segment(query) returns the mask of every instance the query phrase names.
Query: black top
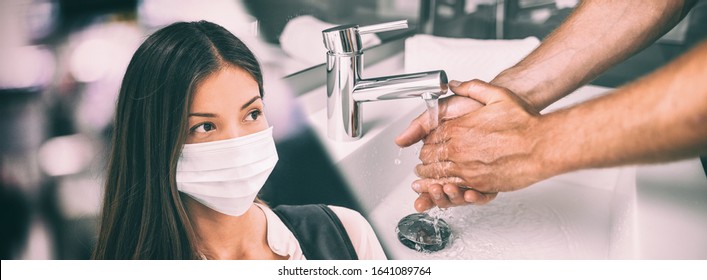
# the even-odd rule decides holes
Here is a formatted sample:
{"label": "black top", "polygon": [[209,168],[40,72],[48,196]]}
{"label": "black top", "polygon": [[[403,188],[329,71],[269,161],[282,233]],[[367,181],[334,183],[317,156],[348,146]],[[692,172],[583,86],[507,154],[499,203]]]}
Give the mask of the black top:
{"label": "black top", "polygon": [[313,204],[309,205],[281,205],[271,209],[293,233],[299,243],[305,257],[309,260],[357,260],[358,258],[352,243],[343,225],[334,212],[327,206],[320,204]]}

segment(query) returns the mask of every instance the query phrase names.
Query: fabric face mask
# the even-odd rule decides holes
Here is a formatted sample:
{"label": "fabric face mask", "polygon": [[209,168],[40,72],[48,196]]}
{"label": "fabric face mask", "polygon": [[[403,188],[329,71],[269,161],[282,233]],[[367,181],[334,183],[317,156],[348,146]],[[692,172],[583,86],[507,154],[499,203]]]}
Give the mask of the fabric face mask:
{"label": "fabric face mask", "polygon": [[179,191],[188,195],[207,207],[224,214],[232,216],[241,216],[247,211],[278,161],[278,157],[272,133],[272,126],[268,129],[248,135],[231,139],[203,143],[185,144],[178,162],[176,175],[177,187]]}

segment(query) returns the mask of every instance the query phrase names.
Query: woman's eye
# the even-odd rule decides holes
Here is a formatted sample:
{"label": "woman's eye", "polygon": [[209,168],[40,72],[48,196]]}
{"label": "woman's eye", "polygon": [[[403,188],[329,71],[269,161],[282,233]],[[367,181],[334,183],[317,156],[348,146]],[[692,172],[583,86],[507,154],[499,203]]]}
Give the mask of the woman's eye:
{"label": "woman's eye", "polygon": [[204,123],[197,126],[192,129],[193,132],[198,132],[203,133],[208,132],[215,129],[215,126],[211,123]]}
{"label": "woman's eye", "polygon": [[249,112],[247,116],[246,115],[246,120],[249,121],[254,121],[258,119],[262,114],[263,113],[259,110],[254,110],[250,112]]}

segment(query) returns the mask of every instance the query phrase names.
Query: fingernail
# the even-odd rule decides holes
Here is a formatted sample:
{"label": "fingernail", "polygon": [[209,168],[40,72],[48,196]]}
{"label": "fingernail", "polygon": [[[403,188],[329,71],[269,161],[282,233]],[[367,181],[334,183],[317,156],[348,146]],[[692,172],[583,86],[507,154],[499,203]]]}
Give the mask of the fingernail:
{"label": "fingernail", "polygon": [[419,183],[413,183],[412,186],[413,190],[414,190],[419,193],[421,189],[421,187]]}
{"label": "fingernail", "polygon": [[456,87],[460,85],[462,83],[456,80],[452,80],[448,82],[448,85],[454,87]]}
{"label": "fingernail", "polygon": [[441,194],[435,193],[432,194],[435,200],[437,200],[441,199]]}

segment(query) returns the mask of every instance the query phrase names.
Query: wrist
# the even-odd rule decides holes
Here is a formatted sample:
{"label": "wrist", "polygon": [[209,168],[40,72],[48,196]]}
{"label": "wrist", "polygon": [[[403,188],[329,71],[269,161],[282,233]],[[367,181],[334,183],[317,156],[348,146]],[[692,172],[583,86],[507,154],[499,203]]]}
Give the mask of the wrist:
{"label": "wrist", "polygon": [[544,102],[542,94],[548,92],[547,90],[542,88],[542,83],[540,83],[538,79],[532,76],[532,72],[524,70],[522,66],[514,66],[503,71],[493,79],[490,83],[508,89],[538,112],[540,111],[549,105]]}
{"label": "wrist", "polygon": [[562,116],[563,111],[557,112],[539,116],[537,124],[531,131],[531,138],[535,140],[534,160],[537,164],[538,170],[538,174],[544,179],[568,172],[577,170],[578,161],[581,154],[576,153],[574,148],[578,146],[570,140],[574,139],[571,128],[569,129],[567,116]]}

